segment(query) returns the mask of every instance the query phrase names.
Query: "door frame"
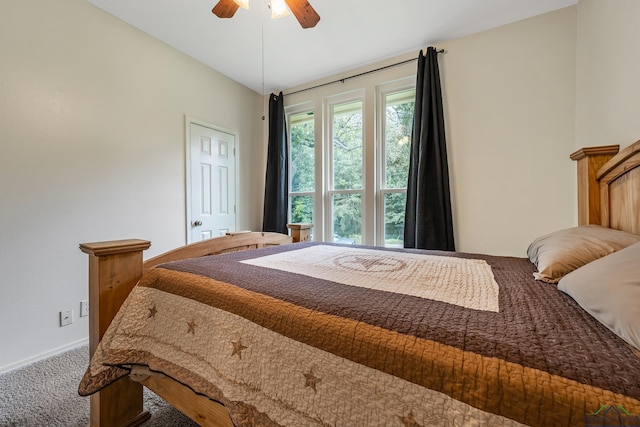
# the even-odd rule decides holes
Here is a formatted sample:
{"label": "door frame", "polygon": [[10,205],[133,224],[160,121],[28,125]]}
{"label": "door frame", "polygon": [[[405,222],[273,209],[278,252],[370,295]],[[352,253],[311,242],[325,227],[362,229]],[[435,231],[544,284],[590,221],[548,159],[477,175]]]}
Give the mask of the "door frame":
{"label": "door frame", "polygon": [[240,150],[239,135],[238,131],[225,128],[203,120],[198,119],[185,115],[185,206],[185,222],[184,226],[185,234],[185,240],[187,244],[192,243],[191,238],[191,184],[191,138],[190,125],[193,124],[208,128],[217,131],[233,135],[235,145],[234,166],[235,170],[234,174],[235,184],[234,188],[235,206],[234,215],[236,218],[236,225],[237,227],[238,181],[239,175],[238,171]]}

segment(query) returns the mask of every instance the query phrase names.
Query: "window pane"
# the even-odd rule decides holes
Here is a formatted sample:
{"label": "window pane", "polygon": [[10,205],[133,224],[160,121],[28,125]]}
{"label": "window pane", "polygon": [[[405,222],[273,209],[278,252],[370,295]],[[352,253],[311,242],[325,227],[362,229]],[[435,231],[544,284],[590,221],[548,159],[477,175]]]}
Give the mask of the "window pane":
{"label": "window pane", "polygon": [[362,102],[358,101],[346,104],[338,105],[333,107],[333,120],[332,124],[333,144],[333,189],[341,190],[348,189],[361,189],[363,184],[363,125]]}
{"label": "window pane", "polygon": [[385,134],[385,188],[406,188],[408,176],[409,161],[410,153],[410,144],[415,98],[415,90],[410,90],[386,95],[385,99],[386,111]]}
{"label": "window pane", "polygon": [[404,243],[404,225],[406,198],[406,193],[386,193],[384,196],[384,234],[384,246],[389,247],[403,247]]}
{"label": "window pane", "polygon": [[314,191],[314,117],[313,112],[290,115],[290,167],[291,187],[290,191],[295,192],[301,192]]}
{"label": "window pane", "polygon": [[362,199],[360,194],[334,194],[332,198],[333,228],[332,241],[339,243],[361,244],[361,238],[362,204]]}
{"label": "window pane", "polygon": [[292,223],[313,223],[313,196],[291,196],[291,213],[290,217]]}

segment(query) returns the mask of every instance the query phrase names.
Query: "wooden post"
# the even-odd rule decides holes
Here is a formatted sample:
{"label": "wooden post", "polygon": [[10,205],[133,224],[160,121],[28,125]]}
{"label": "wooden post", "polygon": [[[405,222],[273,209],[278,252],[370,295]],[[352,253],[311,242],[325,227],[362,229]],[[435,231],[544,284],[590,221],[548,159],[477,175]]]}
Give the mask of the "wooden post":
{"label": "wooden post", "polygon": [[[150,241],[134,239],[80,244],[80,249],[89,255],[89,336],[90,355],[93,356],[100,340],[124,301],[142,275],[143,269],[142,252],[150,247]],[[136,426],[149,419],[150,415],[143,407],[142,385],[124,377],[90,397],[90,425],[104,427]]]}
{"label": "wooden post", "polygon": [[311,241],[310,240],[310,235],[313,224],[309,223],[291,223],[286,225],[291,231],[292,243]]}
{"label": "wooden post", "polygon": [[600,187],[597,177],[597,173],[600,168],[619,151],[619,145],[608,145],[610,146],[585,147],[571,154],[570,158],[577,162],[578,196],[578,224],[583,225],[594,224],[601,225]]}

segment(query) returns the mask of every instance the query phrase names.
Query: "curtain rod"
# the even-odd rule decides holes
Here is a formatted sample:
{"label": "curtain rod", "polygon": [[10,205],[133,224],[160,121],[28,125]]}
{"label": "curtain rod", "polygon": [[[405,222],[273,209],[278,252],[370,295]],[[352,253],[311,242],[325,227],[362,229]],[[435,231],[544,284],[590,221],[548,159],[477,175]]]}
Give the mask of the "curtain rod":
{"label": "curtain rod", "polygon": [[[283,96],[291,95],[314,89],[325,86],[337,83],[343,83],[347,80],[351,79],[372,73],[384,70],[390,68],[408,63],[416,60],[417,58],[410,59],[399,62],[382,67],[367,71],[357,74],[340,79],[320,84],[288,93],[283,94]],[[436,50],[436,53],[445,53],[445,49]]]}

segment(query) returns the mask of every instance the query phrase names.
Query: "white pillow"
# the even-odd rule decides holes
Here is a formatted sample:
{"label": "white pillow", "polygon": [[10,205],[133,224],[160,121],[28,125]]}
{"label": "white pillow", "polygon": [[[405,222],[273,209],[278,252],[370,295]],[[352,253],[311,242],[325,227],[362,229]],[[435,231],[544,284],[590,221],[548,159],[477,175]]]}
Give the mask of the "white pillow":
{"label": "white pillow", "polygon": [[558,288],[572,297],[584,309],[599,321],[631,345],[640,350],[640,242],[607,256],[594,261],[566,275],[559,281]]}

